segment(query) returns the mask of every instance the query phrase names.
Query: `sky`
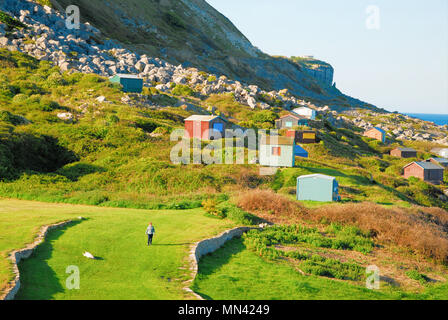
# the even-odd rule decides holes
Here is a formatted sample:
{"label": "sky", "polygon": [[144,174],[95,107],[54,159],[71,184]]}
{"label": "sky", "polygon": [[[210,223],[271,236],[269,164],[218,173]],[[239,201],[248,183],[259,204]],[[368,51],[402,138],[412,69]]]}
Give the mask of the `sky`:
{"label": "sky", "polygon": [[431,113],[448,114],[448,0],[346,0],[342,1],[326,0],[205,0],[211,5],[231,20],[240,31],[256,46],[268,54],[288,56],[312,55],[316,58],[330,63],[334,68],[336,86],[344,93],[390,111],[398,111],[404,113]]}

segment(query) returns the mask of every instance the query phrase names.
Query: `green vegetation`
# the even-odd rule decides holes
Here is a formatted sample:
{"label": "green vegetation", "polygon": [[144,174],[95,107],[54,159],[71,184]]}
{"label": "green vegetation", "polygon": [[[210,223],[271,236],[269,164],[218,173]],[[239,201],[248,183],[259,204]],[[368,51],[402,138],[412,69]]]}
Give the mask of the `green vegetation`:
{"label": "green vegetation", "polygon": [[25,28],[26,26],[18,20],[13,18],[9,15],[6,13],[2,11],[0,11],[0,23],[4,23],[9,29],[13,29],[18,28],[18,29]]}
{"label": "green vegetation", "polygon": [[323,277],[318,277],[313,275],[305,276],[299,273],[292,264],[271,261],[263,259],[251,250],[246,250],[244,243],[241,239],[235,239],[230,241],[217,251],[202,258],[199,265],[199,273],[192,287],[197,292],[207,299],[226,300],[238,299],[247,300],[312,300],[327,299],[331,300],[340,299],[346,300],[355,299],[401,299],[407,296],[399,291],[393,291],[386,287],[380,291],[369,290],[363,287],[348,283],[336,281]]}
{"label": "green vegetation", "polygon": [[171,93],[177,96],[194,96],[194,92],[189,86],[185,85],[178,84],[172,89]]}
{"label": "green vegetation", "polygon": [[[252,230],[243,236],[245,246],[249,249],[268,259],[276,260],[282,257],[286,257],[298,262],[298,267],[306,273],[333,278],[348,280],[362,280],[364,271],[362,267],[354,263],[343,263],[335,259],[309,253],[304,253],[303,247],[298,250],[293,250],[298,246],[306,245],[306,247],[325,248],[341,250],[355,250],[364,253],[368,253],[372,251],[374,245],[367,235],[357,228],[353,227],[344,227],[332,224],[327,229],[327,233],[323,234],[315,228],[310,228],[299,225],[283,226],[277,226],[266,229],[262,231]],[[288,246],[290,250],[284,251],[278,248],[279,245],[284,246]]]}
{"label": "green vegetation", "polygon": [[[191,114],[179,108],[167,107],[162,110],[154,110],[123,105],[120,100],[123,95],[120,90],[104,78],[89,74],[71,74],[63,73],[45,61],[40,62],[20,53],[0,49],[0,79],[4,80],[0,86],[0,178],[0,195],[30,200],[149,209],[172,208],[178,206],[197,207],[211,194],[219,194],[227,186],[229,192],[243,185],[243,179],[257,178],[257,168],[249,166],[215,165],[210,166],[200,165],[176,166],[170,162],[170,151],[177,142],[171,142],[166,134],[174,128],[183,127],[183,119]],[[71,122],[60,120],[56,114],[71,112],[75,118]],[[157,94],[153,95],[151,90],[151,99],[178,100],[170,96]],[[100,104],[94,98],[105,95],[110,103]],[[148,133],[162,133],[162,137],[152,138]]]}
{"label": "green vegetation", "polygon": [[409,270],[411,271],[407,271],[406,274],[409,278],[420,282],[422,284],[426,284],[429,280],[427,276],[421,273],[420,273],[416,270]]}
{"label": "green vegetation", "polygon": [[[65,73],[45,61],[39,61],[20,53],[0,50],[0,197],[89,205],[109,208],[82,207],[0,200],[0,234],[11,241],[0,243],[0,284],[4,287],[11,276],[6,258],[8,253],[29,243],[40,226],[82,215],[88,219],[51,234],[49,241],[40,246],[35,257],[23,263],[24,287],[19,298],[92,299],[96,298],[177,299],[186,297],[181,292],[181,282],[186,279],[183,260],[191,242],[213,235],[227,227],[256,225],[267,220],[280,224],[262,231],[252,230],[240,240],[234,240],[221,251],[223,257],[213,255],[203,258],[194,288],[212,298],[270,299],[285,298],[397,299],[413,297],[389,286],[379,292],[369,291],[358,286],[364,281],[366,261],[379,250],[411,259],[418,257],[437,265],[444,277],[448,248],[446,211],[431,206],[448,209],[440,187],[412,178],[407,180],[402,177],[402,167],[412,160],[391,157],[387,153],[398,143],[388,144],[362,137],[358,129],[336,128],[326,121],[310,121],[310,128],[317,131],[318,143],[305,145],[309,158],[297,158],[295,168],[280,168],[274,176],[261,176],[257,165],[173,164],[169,157],[177,141],[170,141],[169,133],[184,126],[184,119],[192,114],[191,105],[201,108],[216,107],[217,113],[229,118],[232,123],[257,130],[274,128],[275,122],[285,111],[278,107],[281,103],[269,95],[259,97],[262,101],[277,106],[268,110],[254,110],[237,102],[233,94],[219,94],[203,97],[186,85],[172,85],[169,95],[145,86],[142,96],[132,96],[130,105],[122,104],[123,92],[105,78],[93,74]],[[342,203],[299,202],[295,200],[297,176],[313,173],[335,176],[339,182]],[[408,264],[399,276],[426,288],[423,297],[446,297],[446,284],[430,285],[434,270]],[[152,247],[159,266],[146,255],[147,248],[136,248],[148,218],[164,228],[155,237],[168,248]],[[64,288],[65,267],[75,261],[89,279],[89,291],[67,292]],[[101,258],[96,262],[109,277],[108,281],[81,256],[82,250],[90,250]],[[164,16],[165,22],[181,32],[183,17]],[[421,159],[428,155],[431,145],[415,144]],[[135,282],[144,284],[132,294],[122,288]],[[165,107],[154,109],[144,102],[150,101]],[[71,113],[71,120],[60,119],[60,113]],[[97,102],[97,96],[106,96],[107,103]],[[155,210],[147,211],[115,209],[109,207]],[[263,280],[256,284],[258,267]],[[124,274],[129,275],[129,283],[121,281]],[[173,107],[185,99],[187,106]],[[228,291],[229,284],[235,284],[237,289]],[[23,226],[14,226],[23,219]]]}
{"label": "green vegetation", "polygon": [[212,75],[210,75],[209,77],[208,75],[207,81],[211,83],[216,82],[217,80],[216,76]]}
{"label": "green vegetation", "polygon": [[[102,208],[9,200],[0,200],[0,234],[9,241],[0,241],[0,293],[4,290],[8,281],[12,280],[12,270],[7,256],[12,250],[24,247],[33,240],[41,226],[59,222],[69,219],[76,221],[62,229],[52,231],[45,242],[38,247],[34,255],[20,264],[21,280],[22,284],[18,299],[182,299],[191,297],[182,290],[184,283],[190,276],[186,259],[188,255],[190,244],[218,233],[233,226],[229,221],[206,218],[200,209],[180,211],[154,211]],[[67,290],[65,283],[67,278],[66,267],[74,264],[79,267],[81,277],[80,290]],[[145,229],[150,221],[154,223],[156,230],[153,247],[146,247]],[[93,261],[85,258],[81,254],[87,250],[99,258]],[[85,220],[78,220],[81,215]]]}

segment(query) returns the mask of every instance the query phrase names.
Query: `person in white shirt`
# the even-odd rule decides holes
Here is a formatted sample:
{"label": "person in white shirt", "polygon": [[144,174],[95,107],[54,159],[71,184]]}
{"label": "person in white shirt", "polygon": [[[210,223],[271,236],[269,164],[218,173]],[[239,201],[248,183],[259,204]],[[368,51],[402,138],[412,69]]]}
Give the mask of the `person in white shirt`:
{"label": "person in white shirt", "polygon": [[148,246],[153,244],[152,243],[153,237],[155,233],[155,229],[153,225],[152,226],[152,222],[150,222],[150,223],[146,230],[146,233],[148,237],[148,241],[147,244]]}

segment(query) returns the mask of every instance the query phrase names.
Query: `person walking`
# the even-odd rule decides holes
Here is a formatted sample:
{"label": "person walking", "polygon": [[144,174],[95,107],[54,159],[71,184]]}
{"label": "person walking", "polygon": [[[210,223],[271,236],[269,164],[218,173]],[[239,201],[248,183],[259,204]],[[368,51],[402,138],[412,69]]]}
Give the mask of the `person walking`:
{"label": "person walking", "polygon": [[148,237],[148,241],[147,244],[148,246],[153,244],[152,243],[153,237],[155,233],[155,229],[153,225],[152,226],[152,222],[150,222],[150,223],[146,230],[146,233]]}

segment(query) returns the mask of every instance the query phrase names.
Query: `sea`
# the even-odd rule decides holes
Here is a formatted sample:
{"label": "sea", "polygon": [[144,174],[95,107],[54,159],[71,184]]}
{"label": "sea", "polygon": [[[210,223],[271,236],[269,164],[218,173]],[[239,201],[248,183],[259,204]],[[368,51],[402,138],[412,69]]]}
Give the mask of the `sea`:
{"label": "sea", "polygon": [[448,114],[438,114],[410,113],[406,113],[406,115],[423,120],[432,122],[438,125],[448,125]]}

